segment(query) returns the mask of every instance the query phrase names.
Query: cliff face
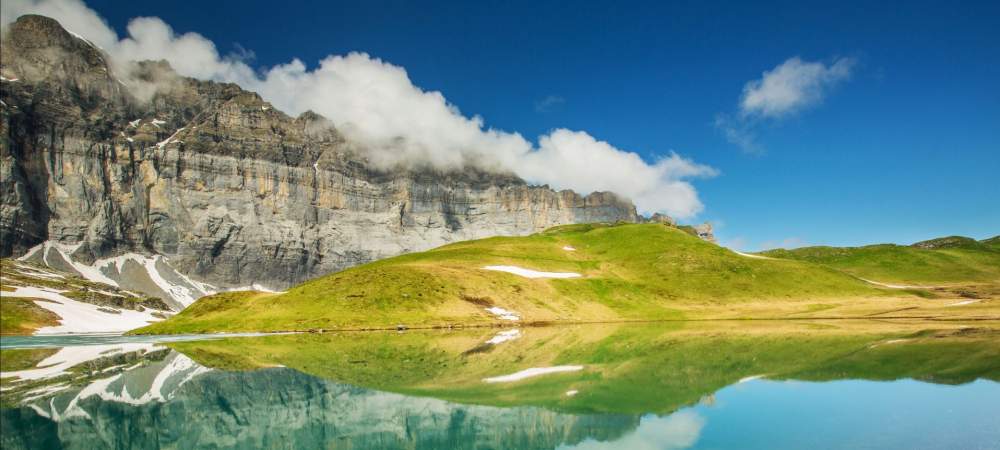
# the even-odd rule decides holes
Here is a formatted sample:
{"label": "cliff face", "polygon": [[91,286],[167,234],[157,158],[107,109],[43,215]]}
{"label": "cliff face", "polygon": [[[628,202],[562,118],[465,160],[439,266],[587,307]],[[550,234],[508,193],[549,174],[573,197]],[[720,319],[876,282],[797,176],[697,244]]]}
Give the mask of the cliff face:
{"label": "cliff face", "polygon": [[128,82],[119,80],[101,50],[64,30],[56,21],[40,16],[23,16],[10,26],[2,42],[0,104],[0,235],[0,256],[18,255],[47,240],[74,245],[73,259],[88,262],[127,252],[165,255],[180,272],[220,286],[240,286],[258,283],[278,288],[368,261],[457,241],[496,235],[524,235],[562,223],[636,221],[633,204],[608,193],[581,194],[528,185],[515,176],[468,170],[452,173],[407,169],[380,171],[365,163],[364,152],[339,134],[323,117],[307,112],[293,119],[237,85],[200,81],[175,75],[165,63],[145,62],[129,68]]}

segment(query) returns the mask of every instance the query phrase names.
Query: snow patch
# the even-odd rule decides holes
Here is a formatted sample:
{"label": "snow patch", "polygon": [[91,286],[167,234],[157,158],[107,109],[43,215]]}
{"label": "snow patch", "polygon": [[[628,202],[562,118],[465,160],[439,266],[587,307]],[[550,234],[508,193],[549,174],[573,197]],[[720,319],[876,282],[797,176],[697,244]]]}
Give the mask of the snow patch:
{"label": "snow patch", "polygon": [[21,264],[18,261],[13,264],[15,270],[22,275],[31,277],[40,278],[56,281],[65,279],[64,275],[38,268]]}
{"label": "snow patch", "polygon": [[[212,370],[196,363],[184,355],[175,353],[169,361],[160,368],[153,367],[155,374],[147,387],[143,387],[150,374],[141,362],[113,376],[94,381],[81,389],[61,410],[55,402],[48,402],[49,412],[36,405],[29,405],[41,414],[57,422],[69,418],[75,417],[90,418],[89,414],[79,405],[82,400],[92,397],[97,397],[104,401],[122,403],[138,406],[153,402],[167,402],[182,386],[196,377]],[[133,377],[131,371],[139,369]]]}
{"label": "snow patch", "polygon": [[895,344],[905,342],[913,340],[909,338],[900,338],[898,339],[892,339],[881,342],[877,342],[869,345],[869,349],[878,347],[878,346]]}
{"label": "snow patch", "polygon": [[274,290],[264,286],[257,283],[251,284],[252,285],[224,289],[222,292],[250,291],[255,291],[267,293],[278,294],[284,294],[288,291],[280,291]]}
{"label": "snow patch", "polygon": [[72,386],[68,383],[59,383],[50,386],[46,386],[41,388],[26,392],[26,396],[20,401],[25,402],[30,402],[39,398],[47,396],[67,389]]}
{"label": "snow patch", "polygon": [[51,301],[35,301],[37,305],[54,313],[59,316],[60,325],[40,328],[34,334],[94,333],[101,332],[123,332],[144,326],[163,319],[152,315],[154,311],[147,309],[143,311],[122,310],[118,313],[109,313],[102,311],[100,306],[73,300],[62,295],[62,291],[31,286],[17,286],[13,292],[0,291],[0,297],[38,298]]}
{"label": "snow patch", "polygon": [[496,265],[494,266],[486,266],[482,269],[487,270],[505,272],[528,278],[556,278],[560,279],[581,277],[581,275],[577,273],[563,272],[545,272],[522,268],[517,266]]}
{"label": "snow patch", "polygon": [[517,339],[521,337],[521,331],[518,329],[513,329],[511,330],[503,331],[498,333],[490,339],[486,341],[486,344],[493,345],[497,345],[509,341]]}
{"label": "snow patch", "polygon": [[738,255],[750,258],[759,259],[775,259],[770,257],[765,256],[746,253],[734,250],[734,252]]}
{"label": "snow patch", "polygon": [[[196,281],[174,269],[163,255],[148,256],[136,253],[128,253],[109,258],[100,259],[89,265],[74,260],[71,255],[83,244],[65,244],[53,241],[47,241],[32,248],[24,255],[15,260],[20,261],[28,261],[38,257],[41,251],[41,262],[52,267],[51,258],[62,257],[79,275],[87,280],[121,288],[121,284],[115,280],[121,276],[127,262],[131,261],[141,266],[156,287],[185,308],[201,297],[224,291],[252,290],[280,295],[285,292],[272,289],[257,283],[242,287],[219,289],[209,284]],[[33,276],[45,277],[46,275],[32,273]],[[31,267],[31,272],[38,272],[39,269]],[[101,291],[107,295],[117,295],[112,293]],[[125,291],[136,297],[140,295]],[[54,273],[49,276],[62,276]]]}
{"label": "snow patch", "polygon": [[971,304],[977,303],[981,301],[982,300],[964,300],[966,301],[962,301],[945,305],[948,306],[957,306]]}
{"label": "snow patch", "polygon": [[921,289],[934,288],[939,286],[930,286],[908,285],[901,285],[885,283],[880,282],[866,279],[862,278],[857,278],[870,284],[893,289]]}
{"label": "snow patch", "polygon": [[521,319],[516,312],[510,311],[499,307],[495,307],[484,308],[489,312],[495,315],[499,318],[503,320],[517,321]]}
{"label": "snow patch", "polygon": [[567,245],[562,247],[562,250],[567,251],[576,251],[576,248]]}
{"label": "snow patch", "polygon": [[760,374],[758,375],[749,376],[741,378],[737,382],[737,384],[740,384],[759,379],[766,377],[766,374]]}
{"label": "snow patch", "polygon": [[67,32],[76,38],[84,42],[90,46],[96,48],[101,48],[93,43],[93,42],[87,39],[81,35],[70,30],[66,29]]}
{"label": "snow patch", "polygon": [[35,246],[29,249],[25,254],[20,257],[16,258],[17,261],[25,261],[29,259],[36,253],[41,250],[45,247],[44,243]]}
{"label": "snow patch", "polygon": [[113,265],[120,274],[128,261],[132,261],[142,266],[149,277],[158,288],[186,307],[202,296],[211,294],[212,292],[203,290],[199,283],[193,284],[189,287],[171,283],[160,272],[157,266],[157,262],[163,259],[163,255],[149,256],[133,253],[128,253],[111,258],[103,259],[96,261],[93,267],[98,272],[107,267]]}
{"label": "snow patch", "polygon": [[582,370],[584,366],[578,365],[566,365],[562,366],[558,366],[538,368],[530,368],[511,374],[494,377],[484,378],[483,381],[487,383],[497,383],[519,381],[525,379],[548,374],[566,372],[570,372]]}
{"label": "snow patch", "polygon": [[[182,143],[182,141],[173,139],[177,136],[176,135],[185,129],[185,127],[181,127],[173,133],[173,134],[163,141],[157,143],[157,147],[161,149],[165,146],[171,143],[175,142]],[[154,119],[154,123],[156,122]]]}
{"label": "snow patch", "polygon": [[56,377],[61,375],[74,366],[103,357],[139,351],[145,353],[160,347],[151,343],[125,343],[121,344],[74,346],[60,348],[56,353],[40,361],[35,368],[9,372],[0,372],[0,378],[15,377],[21,380],[36,380]]}

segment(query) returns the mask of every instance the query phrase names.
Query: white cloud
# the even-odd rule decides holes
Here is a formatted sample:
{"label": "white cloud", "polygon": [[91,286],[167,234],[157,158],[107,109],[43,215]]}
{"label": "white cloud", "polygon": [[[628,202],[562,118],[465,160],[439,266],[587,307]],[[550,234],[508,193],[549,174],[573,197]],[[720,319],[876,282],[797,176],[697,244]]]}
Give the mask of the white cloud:
{"label": "white cloud", "polygon": [[610,190],[631,198],[643,212],[665,211],[677,217],[690,217],[699,212],[702,206],[693,187],[688,182],[680,180],[695,177],[711,177],[718,174],[713,168],[695,163],[672,152],[653,164],[646,163],[636,154],[620,150],[603,141],[599,141],[584,132],[557,129],[541,138],[537,149],[512,162],[516,172],[531,180],[578,191]]}
{"label": "white cloud", "polygon": [[764,72],[761,79],[749,81],[744,87],[740,104],[741,114],[775,118],[784,116],[820,102],[828,89],[838,83],[850,77],[855,61],[851,58],[839,58],[828,65],[818,62],[806,62],[797,57],[792,57],[770,71]]}
{"label": "white cloud", "polygon": [[117,35],[98,14],[79,1],[41,1],[19,0],[5,0],[0,3],[0,22],[5,26],[25,14],[37,14],[55,18],[68,30],[82,35],[95,44],[103,48],[109,48],[117,42]]}
{"label": "white cloud", "polygon": [[739,114],[734,118],[727,114],[718,114],[715,120],[715,127],[722,132],[727,141],[738,146],[748,153],[762,154],[763,150],[757,141],[757,128],[766,120],[779,120],[798,113],[811,106],[821,103],[829,90],[839,83],[850,78],[857,61],[852,58],[838,58],[829,63],[804,61],[798,57],[792,57],[772,69],[763,73],[761,78],[747,82],[744,86],[738,107]]}
{"label": "white cloud", "polygon": [[364,53],[328,56],[312,71],[297,59],[258,73],[236,55],[222,57],[213,42],[196,33],[176,34],[168,24],[155,17],[132,18],[127,27],[128,35],[122,39],[92,10],[78,0],[7,0],[3,1],[3,24],[31,11],[52,17],[104,48],[120,68],[129,61],[166,59],[179,74],[202,79],[233,82],[256,92],[286,113],[298,114],[310,109],[330,119],[338,129],[366,150],[371,161],[382,166],[403,165],[428,165],[445,170],[474,166],[490,170],[511,171],[530,182],[548,184],[557,189],[573,189],[584,194],[599,190],[612,191],[632,199],[642,213],[662,212],[682,219],[696,215],[703,208],[690,178],[715,176],[716,170],[673,154],[649,164],[636,154],[617,148],[582,131],[557,129],[539,138],[537,145],[515,133],[489,128],[480,116],[465,116],[439,92],[423,90],[413,84],[404,69]]}
{"label": "white cloud", "polygon": [[535,111],[540,113],[544,113],[549,112],[561,105],[565,103],[565,98],[555,95],[548,95],[542,99],[535,102]]}
{"label": "white cloud", "polygon": [[740,147],[744,152],[754,154],[763,154],[763,149],[758,145],[756,135],[751,124],[744,120],[735,120],[725,114],[720,114],[716,116],[714,124],[717,129],[722,131],[727,141]]}
{"label": "white cloud", "polygon": [[666,416],[644,416],[635,430],[619,439],[612,441],[598,441],[591,439],[586,440],[576,445],[558,447],[562,449],[591,450],[614,449],[649,450],[678,450],[692,447],[697,443],[706,420],[697,413],[690,410],[685,410]]}

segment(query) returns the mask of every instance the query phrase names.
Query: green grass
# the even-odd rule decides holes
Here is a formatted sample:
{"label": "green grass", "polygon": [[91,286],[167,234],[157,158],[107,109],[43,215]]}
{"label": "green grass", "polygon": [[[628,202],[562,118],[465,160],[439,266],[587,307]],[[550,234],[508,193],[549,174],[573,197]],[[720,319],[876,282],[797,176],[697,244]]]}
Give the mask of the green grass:
{"label": "green grass", "polygon": [[33,299],[14,297],[0,297],[0,335],[29,335],[39,328],[58,325],[58,315],[37,305]]}
{"label": "green grass", "polygon": [[[734,326],[688,322],[668,324],[614,324],[524,329],[521,338],[475,352],[495,331],[366,332],[275,336],[182,342],[168,344],[206,366],[230,370],[246,370],[281,365],[326,379],[374,389],[438,398],[464,403],[504,406],[533,405],[574,412],[633,413],[667,413],[697,402],[709,395],[746,377],[764,375],[773,379],[827,380],[850,379],[888,380],[910,378],[955,385],[980,378],[1000,380],[1000,334],[993,328],[924,331],[876,322],[856,323],[848,327],[811,327],[807,324],[762,323]],[[537,377],[510,383],[483,383],[483,378],[516,372],[531,367],[545,367],[557,365],[583,365],[583,370]],[[566,397],[567,390],[579,390],[577,396]]]}
{"label": "green grass", "polygon": [[887,381],[908,378],[941,384],[964,384],[982,377],[1000,382],[1000,332],[994,329],[969,328],[955,331],[921,332],[868,347],[864,352],[849,353],[829,360],[820,366],[801,371],[784,374],[783,378],[817,381],[827,381],[846,378],[862,378],[872,380]]}
{"label": "green grass", "polygon": [[770,257],[805,261],[825,265],[863,278],[881,282],[926,284],[991,283],[1000,281],[1000,249],[996,238],[980,242],[967,238],[953,236],[926,241],[909,246],[883,244],[860,247],[808,247],[791,250],[779,249],[760,253]]}
{"label": "green grass", "polygon": [[[682,319],[698,308],[725,308],[747,302],[773,301],[815,303],[816,299],[877,297],[889,295],[839,271],[801,261],[748,258],[704,241],[674,227],[657,224],[630,225],[574,225],[558,227],[528,237],[500,237],[464,242],[375,262],[319,278],[294,287],[283,294],[229,293],[204,298],[168,320],[140,329],[136,333],[190,333],[224,331],[326,330],[391,327],[401,323],[411,327],[490,324],[498,321],[484,309],[492,304],[521,314],[522,322],[572,322],[630,320]],[[529,279],[506,273],[482,270],[485,265],[514,265],[536,270],[581,273],[582,279]],[[569,244],[575,251],[562,250]]]}
{"label": "green grass", "polygon": [[56,353],[58,349],[43,348],[37,349],[0,349],[0,371],[7,372],[23,370],[33,368],[41,361],[50,356]]}

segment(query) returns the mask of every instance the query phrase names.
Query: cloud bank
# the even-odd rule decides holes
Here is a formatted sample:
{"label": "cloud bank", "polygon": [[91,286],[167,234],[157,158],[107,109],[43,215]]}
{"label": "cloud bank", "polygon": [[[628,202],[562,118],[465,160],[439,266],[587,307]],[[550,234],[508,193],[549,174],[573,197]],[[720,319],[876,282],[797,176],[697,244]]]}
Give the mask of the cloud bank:
{"label": "cloud bank", "polygon": [[197,33],[176,34],[169,25],[157,17],[132,18],[127,27],[127,36],[120,38],[97,13],[78,0],[4,0],[0,9],[4,25],[27,13],[47,15],[106,50],[118,67],[126,67],[129,61],[165,59],[179,74],[200,79],[233,82],[257,93],[283,111],[296,115],[310,109],[329,118],[342,133],[366,150],[371,161],[384,167],[427,165],[447,171],[473,166],[488,170],[513,172],[532,183],[546,184],[559,189],[572,189],[584,194],[605,189],[632,199],[641,213],[663,212],[678,218],[691,218],[704,208],[690,179],[715,176],[717,171],[672,153],[650,164],[636,153],[619,149],[582,131],[556,129],[532,142],[517,133],[489,128],[481,117],[465,115],[439,92],[423,90],[412,83],[404,69],[364,53],[328,56],[320,61],[318,69],[310,70],[298,59],[258,72],[237,55],[221,56],[214,43]]}
{"label": "cloud bank", "polygon": [[856,60],[852,58],[838,58],[829,63],[804,61],[798,57],[792,57],[772,69],[763,73],[761,78],[749,81],[744,85],[738,107],[738,115],[734,118],[729,115],[721,114],[716,117],[715,126],[722,131],[728,141],[751,153],[758,153],[762,151],[756,140],[755,128],[764,120],[779,120],[796,114],[820,103],[831,89],[841,82],[849,79],[856,65]]}

